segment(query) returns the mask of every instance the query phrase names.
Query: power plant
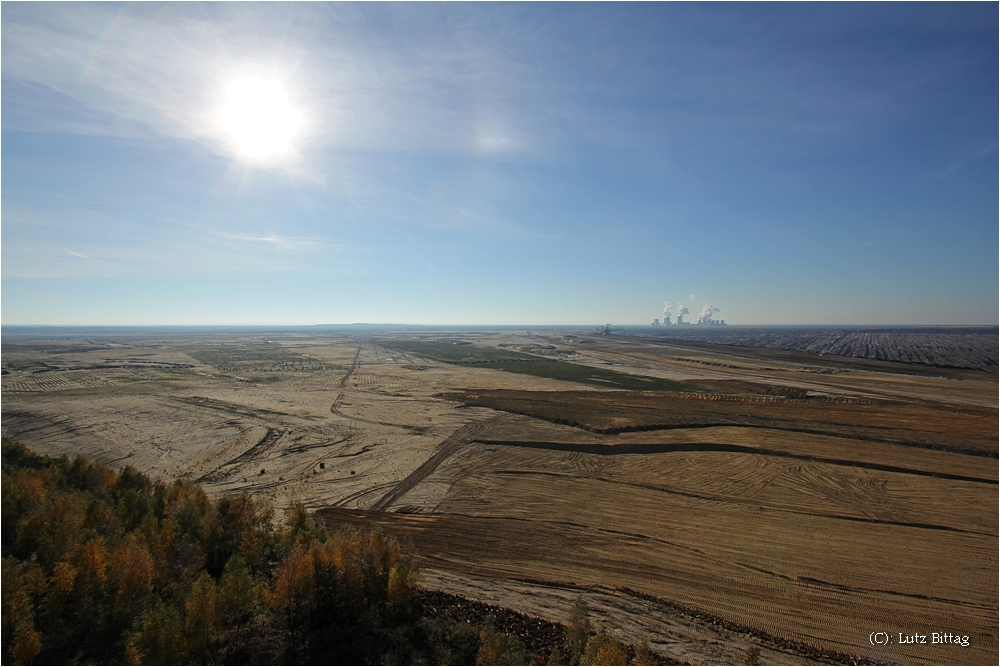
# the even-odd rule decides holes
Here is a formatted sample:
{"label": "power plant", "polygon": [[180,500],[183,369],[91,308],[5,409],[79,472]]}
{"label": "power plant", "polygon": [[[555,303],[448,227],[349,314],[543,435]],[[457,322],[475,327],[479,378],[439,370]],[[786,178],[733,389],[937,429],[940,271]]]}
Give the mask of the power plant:
{"label": "power plant", "polygon": [[[669,326],[726,326],[725,320],[711,318],[715,313],[720,311],[720,309],[706,302],[698,315],[696,324],[684,321],[684,316],[689,314],[688,308],[681,302],[677,302],[676,324],[671,325],[672,310],[675,306],[670,302],[665,302],[662,325],[658,319],[653,319],[652,327]],[[692,295],[692,302],[695,296]]]}

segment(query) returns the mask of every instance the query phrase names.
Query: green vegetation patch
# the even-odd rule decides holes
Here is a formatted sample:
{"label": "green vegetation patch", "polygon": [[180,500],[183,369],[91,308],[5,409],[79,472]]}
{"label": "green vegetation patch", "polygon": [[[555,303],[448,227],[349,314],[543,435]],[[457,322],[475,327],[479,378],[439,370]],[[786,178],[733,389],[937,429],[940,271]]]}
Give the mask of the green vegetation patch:
{"label": "green vegetation patch", "polygon": [[231,344],[189,352],[190,356],[225,373],[243,374],[256,373],[276,373],[334,371],[342,370],[343,366],[326,363],[299,352],[276,345],[253,345]]}
{"label": "green vegetation patch", "polygon": [[692,385],[682,382],[652,377],[628,374],[606,369],[597,368],[571,363],[536,358],[531,361],[511,361],[497,364],[497,370],[559,380],[593,385],[612,389],[660,391],[694,391]]}
{"label": "green vegetation patch", "polygon": [[694,384],[626,373],[548,359],[513,351],[491,348],[484,348],[450,342],[434,341],[382,341],[378,343],[384,347],[411,353],[424,358],[446,363],[464,365],[485,365],[503,371],[570,382],[582,383],[612,389],[647,391],[697,391]]}
{"label": "green vegetation patch", "polygon": [[427,341],[397,340],[379,340],[378,344],[384,347],[414,354],[421,357],[445,363],[460,364],[476,364],[521,361],[540,361],[539,357],[510,350],[478,347],[461,341]]}

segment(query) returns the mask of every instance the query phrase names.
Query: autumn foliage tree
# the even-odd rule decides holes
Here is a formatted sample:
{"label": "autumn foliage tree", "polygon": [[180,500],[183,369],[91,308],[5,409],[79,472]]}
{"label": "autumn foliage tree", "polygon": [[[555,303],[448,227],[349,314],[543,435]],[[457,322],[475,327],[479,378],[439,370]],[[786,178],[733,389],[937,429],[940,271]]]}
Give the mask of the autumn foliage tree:
{"label": "autumn foliage tree", "polygon": [[[474,626],[451,619],[424,617],[415,588],[417,572],[395,539],[377,530],[342,529],[331,533],[302,505],[292,505],[279,522],[270,504],[243,494],[212,500],[199,485],[180,479],[169,484],[151,479],[129,466],[117,471],[81,457],[42,457],[4,438],[2,461],[2,659],[5,664],[422,664],[460,660],[485,664],[521,664],[529,658],[522,640],[494,629],[490,620]],[[571,663],[613,664],[626,656],[623,645],[605,634],[592,639],[586,606],[580,599],[571,614],[565,648]],[[558,659],[561,649],[553,648],[546,656]]]}
{"label": "autumn foliage tree", "polygon": [[275,522],[272,507],[243,494],[212,501],[199,485],[181,480],[166,485],[127,467],[117,472],[81,457],[41,458],[15,442],[3,441],[3,659],[17,664],[84,662],[152,664],[315,661],[319,654],[333,662],[354,657],[378,661],[379,633],[389,632],[393,622],[411,620],[414,572],[394,540],[379,533],[348,531],[328,535],[323,525],[300,504],[289,509],[282,523]]}

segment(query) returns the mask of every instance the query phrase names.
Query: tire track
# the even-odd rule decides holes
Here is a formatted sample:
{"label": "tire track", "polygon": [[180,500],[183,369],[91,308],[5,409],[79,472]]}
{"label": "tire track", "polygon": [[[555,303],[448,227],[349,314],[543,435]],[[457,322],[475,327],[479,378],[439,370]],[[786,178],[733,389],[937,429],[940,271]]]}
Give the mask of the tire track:
{"label": "tire track", "polygon": [[[719,503],[729,503],[748,506],[767,511],[876,525],[888,525],[901,527],[943,531],[990,536],[990,538],[996,534],[923,522],[910,522],[878,518],[810,512],[778,507],[763,507],[754,502],[722,495],[693,493],[670,488],[666,486],[623,481],[594,475],[591,480],[605,483],[649,490],[677,496]],[[526,476],[544,476],[578,480],[577,476],[567,473],[524,470],[498,470],[491,473],[495,475]],[[620,533],[645,539],[656,539],[645,535]],[[663,543],[673,544],[665,541],[658,540]]]}
{"label": "tire track", "polygon": [[518,441],[483,439],[477,439],[480,444],[501,446],[530,448],[603,455],[628,455],[681,452],[721,452],[753,454],[865,469],[985,484],[998,485],[998,480],[947,473],[937,472],[842,459],[830,458],[791,453],[778,450],[731,444],[695,443],[661,444],[626,444],[616,445],[531,441]]}
{"label": "tire track", "polygon": [[416,434],[424,434],[428,429],[428,427],[385,422],[347,414],[340,410],[340,406],[345,396],[347,383],[360,364],[360,357],[364,343],[360,343],[354,359],[344,376],[340,381],[339,394],[330,408],[331,413],[345,419],[365,423],[402,429],[410,431]]}
{"label": "tire track", "polygon": [[892,590],[873,588],[858,587],[824,581],[813,577],[803,576],[790,576],[741,562],[735,561],[736,565],[762,574],[793,583],[806,584],[845,592],[867,594],[883,594],[919,600],[928,600],[956,606],[992,611],[993,607],[955,599],[932,596],[916,593],[909,593]]}
{"label": "tire track", "polygon": [[390,483],[385,483],[369,488],[365,488],[347,495],[334,503],[333,506],[339,508],[343,508],[352,503],[358,503],[362,500],[379,492],[388,487],[390,488],[389,494],[393,485]]}
{"label": "tire track", "polygon": [[266,432],[257,442],[240,454],[226,461],[214,469],[198,478],[197,482],[217,482],[227,477],[236,476],[243,465],[256,462],[265,458],[265,454],[274,447],[287,432],[276,428],[266,427]]}
{"label": "tire track", "polygon": [[271,420],[291,417],[294,416],[287,413],[237,404],[222,400],[198,396],[176,398],[172,399],[184,404],[241,416],[265,420]]}
{"label": "tire track", "polygon": [[385,510],[400,498],[432,474],[442,462],[457,452],[465,445],[474,439],[476,435],[485,430],[489,430],[491,423],[500,417],[492,417],[485,420],[476,420],[466,424],[458,429],[438,445],[435,453],[371,507],[375,510]]}
{"label": "tire track", "polygon": [[[346,388],[346,385],[351,376],[355,371],[360,362],[360,358],[363,342],[360,342],[355,356],[350,366],[347,370],[343,378],[341,379],[339,387],[342,390]],[[337,400],[337,405],[342,397],[342,394]]]}
{"label": "tire track", "polygon": [[690,619],[696,623],[718,629],[724,629],[739,635],[752,637],[760,641],[762,646],[787,653],[793,656],[811,659],[821,663],[855,665],[880,665],[889,664],[864,655],[846,653],[828,648],[823,648],[803,642],[791,640],[768,632],[764,630],[741,624],[704,610],[682,604],[673,600],[669,600],[623,586],[616,590],[630,597],[652,603],[661,609]]}

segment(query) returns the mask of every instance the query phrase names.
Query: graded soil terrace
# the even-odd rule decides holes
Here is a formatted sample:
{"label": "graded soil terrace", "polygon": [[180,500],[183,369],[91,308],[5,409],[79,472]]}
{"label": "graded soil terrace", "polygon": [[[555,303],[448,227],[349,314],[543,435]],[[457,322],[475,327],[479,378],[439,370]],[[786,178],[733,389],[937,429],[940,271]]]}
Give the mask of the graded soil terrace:
{"label": "graded soil terrace", "polygon": [[[642,393],[630,392],[533,392],[502,390],[477,391],[440,394],[441,398],[495,410],[531,416],[601,434],[724,426],[770,429],[888,443],[997,458],[998,415],[995,410],[970,407],[960,408],[923,402],[877,401],[858,399],[822,397],[790,398],[770,395]],[[714,387],[725,387],[726,381],[713,383]],[[747,387],[745,382],[734,389]]]}
{"label": "graded soil terrace", "polygon": [[[590,336],[582,332],[451,331],[410,333],[248,334],[4,341],[3,432],[44,454],[77,453],[162,476],[198,479],[215,495],[248,491],[282,506],[296,499],[318,509],[329,523],[375,523],[400,536],[422,566],[422,585],[562,623],[578,594],[588,600],[595,622],[634,643],[649,635],[654,651],[680,663],[741,664],[756,652],[768,664],[892,663],[996,664],[998,548],[997,375],[993,373],[706,343]],[[926,634],[929,643],[872,645],[872,632]],[[933,632],[969,636],[969,647],[930,643]]]}

